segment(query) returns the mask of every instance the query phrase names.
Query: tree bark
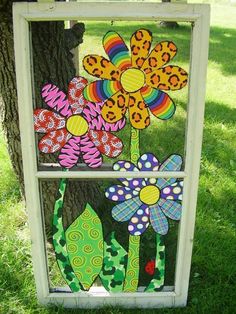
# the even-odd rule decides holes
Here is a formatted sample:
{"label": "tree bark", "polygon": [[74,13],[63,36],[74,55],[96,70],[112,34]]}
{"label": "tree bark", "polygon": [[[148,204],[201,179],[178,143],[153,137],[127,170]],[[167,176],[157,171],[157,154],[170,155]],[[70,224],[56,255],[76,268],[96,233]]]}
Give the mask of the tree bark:
{"label": "tree bark", "polygon": [[[73,62],[73,55],[70,51],[81,43],[84,30],[84,24],[80,23],[75,25],[69,30],[64,30],[64,22],[31,22],[32,42],[32,49],[34,76],[34,87],[36,107],[46,107],[40,95],[41,86],[47,81],[54,82],[58,87],[66,92],[69,81],[75,76],[75,68]],[[16,83],[14,60],[12,12],[12,1],[4,1],[0,1],[0,92],[2,100],[1,109],[1,119],[8,146],[9,153],[14,170],[19,180],[22,195],[24,195],[24,188],[20,136],[18,115]],[[65,226],[71,223],[83,209],[86,202],[89,202],[93,206],[99,202],[99,192],[97,184],[90,182],[77,182],[71,181],[68,186],[66,200],[66,207],[64,219]],[[40,183],[46,229],[48,232],[51,228],[51,221],[54,203],[57,192],[58,181],[43,181]],[[39,154],[39,162],[54,162],[56,157]]]}

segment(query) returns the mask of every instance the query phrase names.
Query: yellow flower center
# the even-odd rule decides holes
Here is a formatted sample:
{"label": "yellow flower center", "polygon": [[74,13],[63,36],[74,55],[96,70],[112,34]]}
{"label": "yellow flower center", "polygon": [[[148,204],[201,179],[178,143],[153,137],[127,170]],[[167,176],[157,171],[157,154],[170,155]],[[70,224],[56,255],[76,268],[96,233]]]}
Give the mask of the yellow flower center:
{"label": "yellow flower center", "polygon": [[67,129],[72,135],[77,136],[81,136],[85,134],[88,130],[88,124],[86,120],[81,116],[77,115],[72,115],[74,116],[69,117],[67,121],[66,122],[66,127]]}
{"label": "yellow flower center", "polygon": [[148,205],[152,205],[156,203],[160,198],[160,191],[157,186],[151,185],[150,185],[141,189],[139,196],[140,200],[144,203]]}
{"label": "yellow flower center", "polygon": [[134,92],[139,90],[144,85],[145,81],[145,76],[143,72],[143,71],[140,70],[135,68],[131,68],[124,71],[121,76],[121,82],[122,86],[126,92]]}

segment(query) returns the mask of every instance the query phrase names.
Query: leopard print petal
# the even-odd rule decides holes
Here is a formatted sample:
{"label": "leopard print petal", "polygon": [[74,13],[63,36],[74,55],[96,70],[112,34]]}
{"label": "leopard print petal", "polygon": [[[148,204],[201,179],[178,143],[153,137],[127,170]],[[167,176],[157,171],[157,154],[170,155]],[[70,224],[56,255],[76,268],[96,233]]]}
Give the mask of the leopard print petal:
{"label": "leopard print petal", "polygon": [[183,88],[187,83],[188,74],[185,70],[177,66],[174,66],[170,65],[168,66],[167,66],[149,73],[146,76],[146,82],[149,86],[160,89],[161,90],[178,90]]}
{"label": "leopard print petal", "polygon": [[139,91],[135,93],[130,93],[129,102],[129,115],[131,124],[134,128],[139,129],[144,129],[149,126],[150,122],[150,119],[148,110],[146,105],[141,95],[140,91]]}
{"label": "leopard print petal", "polygon": [[131,56],[132,66],[136,68],[141,68],[149,53],[150,48],[151,46],[152,38],[152,34],[149,30],[143,29],[139,29],[132,35],[130,43],[131,51]]}
{"label": "leopard print petal", "polygon": [[120,79],[121,71],[108,60],[101,56],[95,55],[88,55],[84,57],[83,62],[83,66],[86,71],[90,74],[98,78],[112,80],[112,81],[116,81]]}
{"label": "leopard print petal", "polygon": [[101,112],[103,119],[109,123],[114,123],[122,119],[126,112],[128,106],[129,94],[122,90],[120,90],[106,101],[103,106]]}
{"label": "leopard print petal", "polygon": [[149,73],[155,70],[160,68],[166,64],[171,60],[173,59],[177,52],[177,48],[175,44],[173,42],[169,41],[165,41],[158,43],[154,48],[148,57],[143,64],[142,69],[145,73]]}

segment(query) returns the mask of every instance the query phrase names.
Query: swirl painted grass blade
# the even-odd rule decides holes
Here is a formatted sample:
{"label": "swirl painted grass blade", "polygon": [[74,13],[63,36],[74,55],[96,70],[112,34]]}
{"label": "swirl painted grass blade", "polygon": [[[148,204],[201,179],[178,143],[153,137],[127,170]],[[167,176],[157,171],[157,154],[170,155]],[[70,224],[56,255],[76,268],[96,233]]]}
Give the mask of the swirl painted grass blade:
{"label": "swirl painted grass blade", "polygon": [[134,292],[136,291],[138,286],[139,272],[139,254],[140,240],[140,236],[137,236],[129,235],[129,245],[128,258],[126,274],[123,292]]}
{"label": "swirl painted grass blade", "polygon": [[77,292],[84,288],[83,287],[75,275],[70,263],[67,250],[65,234],[63,225],[62,216],[63,211],[64,197],[66,189],[67,179],[61,179],[59,185],[59,196],[55,202],[54,206],[53,221],[53,244],[55,252],[57,263],[63,277],[66,282],[70,288],[72,292]]}
{"label": "swirl painted grass blade", "polygon": [[75,274],[85,290],[89,289],[97,277],[101,270],[103,262],[103,236],[102,225],[100,220],[96,213],[87,202],[85,209],[82,213],[67,229],[65,233],[68,253],[70,262]]}

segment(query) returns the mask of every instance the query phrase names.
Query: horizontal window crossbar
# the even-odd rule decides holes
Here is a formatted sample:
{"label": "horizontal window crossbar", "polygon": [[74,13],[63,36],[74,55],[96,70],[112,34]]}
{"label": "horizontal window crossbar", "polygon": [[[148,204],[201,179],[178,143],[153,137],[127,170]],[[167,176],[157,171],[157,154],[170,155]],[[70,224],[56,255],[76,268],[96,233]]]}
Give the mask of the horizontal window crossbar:
{"label": "horizontal window crossbar", "polygon": [[91,178],[96,179],[101,178],[111,178],[109,179],[118,178],[173,178],[185,178],[186,176],[186,172],[182,171],[165,171],[161,172],[155,171],[143,171],[137,172],[127,171],[65,171],[39,171],[36,173],[36,177],[41,179],[68,178],[74,179],[79,178],[77,179],[82,178],[86,179]]}

